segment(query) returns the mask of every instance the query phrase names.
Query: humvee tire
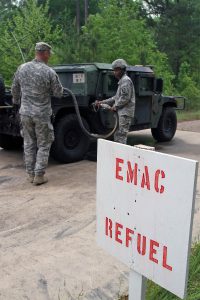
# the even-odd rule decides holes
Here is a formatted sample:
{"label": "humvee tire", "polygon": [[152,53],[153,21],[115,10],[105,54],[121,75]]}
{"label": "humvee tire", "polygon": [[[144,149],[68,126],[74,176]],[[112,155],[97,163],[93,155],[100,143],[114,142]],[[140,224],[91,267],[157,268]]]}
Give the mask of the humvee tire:
{"label": "humvee tire", "polygon": [[0,105],[3,105],[4,103],[5,91],[5,87],[3,79],[0,77]]}
{"label": "humvee tire", "polygon": [[[55,125],[55,140],[53,144],[51,149],[51,153],[52,157],[60,162],[65,163],[77,161],[83,159],[84,155],[85,155],[89,148],[90,143],[90,139],[83,133],[80,127],[77,116],[74,114],[68,114],[62,118],[58,120],[58,121]],[[82,118],[83,123],[86,128],[89,129],[88,123]]]}
{"label": "humvee tire", "polygon": [[4,134],[0,134],[0,147],[6,150],[18,149],[22,147],[22,145],[23,141],[21,137],[15,137],[10,135]]}
{"label": "humvee tire", "polygon": [[153,138],[159,142],[166,142],[172,140],[173,136],[174,136],[177,128],[177,118],[176,113],[173,107],[164,107],[163,110],[162,114],[159,121],[157,128],[152,128],[151,130]]}

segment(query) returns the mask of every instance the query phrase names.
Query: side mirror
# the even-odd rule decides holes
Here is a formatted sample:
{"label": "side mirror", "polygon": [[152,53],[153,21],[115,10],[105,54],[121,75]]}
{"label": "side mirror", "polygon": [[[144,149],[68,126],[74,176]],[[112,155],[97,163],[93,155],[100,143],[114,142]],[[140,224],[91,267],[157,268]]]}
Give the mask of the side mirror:
{"label": "side mirror", "polygon": [[155,93],[157,93],[161,94],[163,91],[163,79],[161,78],[157,78],[155,82]]}

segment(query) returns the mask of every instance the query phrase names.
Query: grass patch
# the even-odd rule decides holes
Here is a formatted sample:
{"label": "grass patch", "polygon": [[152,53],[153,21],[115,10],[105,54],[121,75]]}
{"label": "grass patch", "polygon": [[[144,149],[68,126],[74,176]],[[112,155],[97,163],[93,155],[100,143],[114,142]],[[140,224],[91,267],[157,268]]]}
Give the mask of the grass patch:
{"label": "grass patch", "polygon": [[[177,111],[177,117],[178,121],[185,121],[196,120],[200,120],[200,111],[198,110],[196,111],[187,111],[189,112],[183,111]],[[195,299],[198,300],[200,299]]]}
{"label": "grass patch", "polygon": [[[184,299],[187,300],[200,300],[200,243],[197,244],[193,246],[190,258],[189,272],[188,285],[187,292],[188,296]],[[160,287],[152,282],[148,280],[147,285],[146,300],[177,300],[181,299],[175,296],[171,293]],[[119,300],[128,300],[128,296],[124,296]]]}

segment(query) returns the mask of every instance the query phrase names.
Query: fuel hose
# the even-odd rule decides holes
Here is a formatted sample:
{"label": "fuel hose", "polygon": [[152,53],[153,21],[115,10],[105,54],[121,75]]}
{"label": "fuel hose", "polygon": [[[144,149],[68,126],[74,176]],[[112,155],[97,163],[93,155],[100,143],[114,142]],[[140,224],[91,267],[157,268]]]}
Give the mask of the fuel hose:
{"label": "fuel hose", "polygon": [[[109,133],[105,134],[98,134],[89,132],[85,127],[83,123],[79,109],[79,108],[76,97],[73,92],[69,89],[68,88],[64,88],[64,92],[66,93],[66,92],[70,94],[73,100],[74,105],[78,120],[79,124],[81,128],[84,133],[85,134],[89,137],[95,138],[97,139],[99,138],[106,139],[110,137],[114,134],[118,127],[118,124],[119,120],[117,112],[113,112],[113,115],[115,119],[115,123],[114,127]],[[104,106],[105,108],[106,110],[106,106]],[[65,96],[67,95],[65,94],[64,94]]]}

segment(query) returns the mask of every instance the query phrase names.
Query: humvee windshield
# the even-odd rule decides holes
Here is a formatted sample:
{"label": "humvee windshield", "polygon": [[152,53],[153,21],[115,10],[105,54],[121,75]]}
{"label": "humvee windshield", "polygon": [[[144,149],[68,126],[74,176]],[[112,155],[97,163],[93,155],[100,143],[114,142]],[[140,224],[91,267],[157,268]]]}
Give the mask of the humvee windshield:
{"label": "humvee windshield", "polygon": [[73,80],[73,73],[61,72],[57,73],[58,76],[60,81],[63,86],[70,89],[72,88]]}

